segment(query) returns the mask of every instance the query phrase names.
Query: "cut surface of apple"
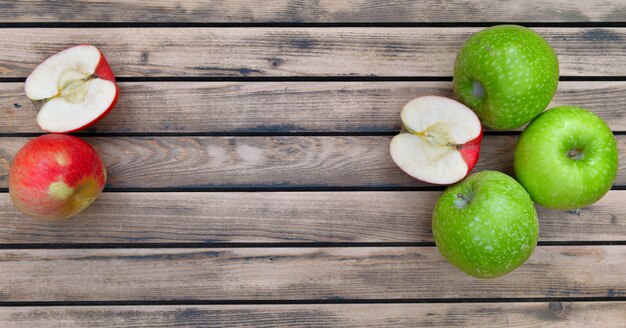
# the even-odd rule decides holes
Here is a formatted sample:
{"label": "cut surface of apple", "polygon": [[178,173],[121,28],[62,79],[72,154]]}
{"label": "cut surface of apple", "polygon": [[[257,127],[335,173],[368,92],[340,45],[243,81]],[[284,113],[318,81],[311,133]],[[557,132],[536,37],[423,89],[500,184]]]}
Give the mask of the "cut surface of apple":
{"label": "cut surface of apple", "polygon": [[93,124],[105,116],[116,104],[119,92],[114,76],[103,54],[95,47],[91,45],[79,45],[64,50],[48,58],[37,67],[28,77],[25,84],[25,91],[28,98],[32,100],[39,109],[37,120],[38,125],[45,131],[59,133],[65,133],[80,130]]}
{"label": "cut surface of apple", "polygon": [[459,181],[469,174],[475,165],[478,159],[482,137],[482,127],[478,118],[472,110],[460,103],[448,98],[436,96],[423,96],[415,99],[406,104],[402,110],[401,117],[405,130],[391,140],[390,147],[390,153],[395,163],[405,172],[415,178],[422,181],[435,184],[450,184]]}

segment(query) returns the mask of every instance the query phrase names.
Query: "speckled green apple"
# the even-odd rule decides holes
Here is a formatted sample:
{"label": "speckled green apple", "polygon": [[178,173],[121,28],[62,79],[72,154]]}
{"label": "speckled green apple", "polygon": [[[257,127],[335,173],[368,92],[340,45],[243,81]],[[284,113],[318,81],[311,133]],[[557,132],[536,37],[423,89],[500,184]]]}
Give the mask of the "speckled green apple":
{"label": "speckled green apple", "polygon": [[540,35],[525,27],[513,25],[498,25],[480,31],[472,36],[462,47],[456,58],[453,83],[456,96],[465,104],[476,112],[484,125],[494,129],[506,129],[517,128],[530,121],[544,110],[552,99],[557,87],[559,76],[558,60],[552,48]]}
{"label": "speckled green apple", "polygon": [[515,150],[514,164],[516,176],[535,202],[549,208],[563,210],[579,209],[593,204],[609,191],[616,176],[618,165],[618,152],[615,138],[611,130],[602,119],[593,113],[581,108],[570,106],[562,106],[547,110],[530,123],[521,135]]}
{"label": "speckled green apple", "polygon": [[493,171],[483,171],[471,175],[464,180],[446,189],[438,200],[433,214],[432,229],[436,245],[443,256],[461,271],[478,278],[495,278],[506,274],[517,268],[529,258],[537,243],[539,227],[536,211],[529,195],[519,183],[504,173]]}

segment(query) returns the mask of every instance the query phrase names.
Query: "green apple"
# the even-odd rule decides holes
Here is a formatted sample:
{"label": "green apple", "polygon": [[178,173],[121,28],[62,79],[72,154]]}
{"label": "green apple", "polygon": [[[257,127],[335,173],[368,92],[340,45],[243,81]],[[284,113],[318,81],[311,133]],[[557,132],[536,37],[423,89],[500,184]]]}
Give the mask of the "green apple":
{"label": "green apple", "polygon": [[530,257],[537,243],[539,227],[536,211],[529,195],[519,183],[504,173],[493,171],[483,171],[471,175],[464,180],[446,189],[438,200],[433,214],[432,229],[436,245],[443,256],[461,271],[478,278],[494,278],[510,272],[520,266]]}
{"label": "green apple", "polygon": [[615,138],[611,130],[602,119],[593,113],[581,108],[570,106],[562,106],[547,110],[530,123],[521,135],[515,150],[514,165],[516,176],[535,202],[549,208],[563,210],[571,210],[585,207],[597,201],[609,191],[616,176],[618,167],[618,151]]}
{"label": "green apple", "polygon": [[559,70],[557,58],[552,48],[540,35],[525,27],[513,25],[499,25],[482,30],[470,37],[462,47],[456,58],[453,83],[455,93],[460,101],[475,111],[485,126],[495,129],[506,129],[517,128],[530,121],[545,109],[551,100],[556,90],[559,77]]}

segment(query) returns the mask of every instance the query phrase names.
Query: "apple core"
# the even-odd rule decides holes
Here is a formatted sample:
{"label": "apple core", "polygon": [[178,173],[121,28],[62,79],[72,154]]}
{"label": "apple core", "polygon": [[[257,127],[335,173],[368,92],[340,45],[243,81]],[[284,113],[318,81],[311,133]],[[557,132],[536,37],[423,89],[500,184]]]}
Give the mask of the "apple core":
{"label": "apple core", "polygon": [[449,128],[442,122],[438,122],[433,125],[422,131],[415,131],[411,129],[404,125],[404,128],[411,134],[417,136],[421,138],[425,141],[432,144],[443,147],[447,147],[457,149],[460,145],[456,144],[451,140],[450,135]]}
{"label": "apple core", "polygon": [[86,97],[89,87],[90,82],[94,75],[88,75],[88,76],[75,80],[67,80],[67,82],[61,85],[60,84],[59,93],[52,98],[61,97],[65,98],[68,102],[73,103],[79,103],[84,101]]}

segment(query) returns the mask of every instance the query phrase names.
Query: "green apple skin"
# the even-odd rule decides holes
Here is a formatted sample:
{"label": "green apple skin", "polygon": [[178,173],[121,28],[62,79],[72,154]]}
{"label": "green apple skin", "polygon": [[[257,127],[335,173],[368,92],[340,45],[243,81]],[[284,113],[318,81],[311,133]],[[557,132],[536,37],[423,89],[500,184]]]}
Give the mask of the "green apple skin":
{"label": "green apple skin", "polygon": [[515,176],[528,192],[536,203],[551,209],[568,210],[583,208],[596,202],[609,191],[617,174],[618,164],[618,151],[615,138],[611,130],[602,119],[593,113],[581,108],[570,106],[561,106],[546,111],[531,122],[521,134],[516,147],[514,157]]}
{"label": "green apple skin", "polygon": [[559,69],[557,57],[550,45],[539,35],[533,31],[524,27],[515,25],[498,25],[480,31],[470,37],[462,47],[456,58],[453,83],[454,91],[460,101],[475,111],[485,126],[495,129],[510,129],[519,127],[533,119],[546,108],[556,91],[559,78]]}
{"label": "green apple skin", "polygon": [[436,245],[443,256],[456,267],[467,274],[479,278],[495,278],[509,273],[525,262],[531,255],[537,243],[539,228],[536,210],[530,196],[519,183],[506,174],[495,171],[484,171],[471,174],[464,180],[446,189],[438,200],[433,214],[432,229]]}

